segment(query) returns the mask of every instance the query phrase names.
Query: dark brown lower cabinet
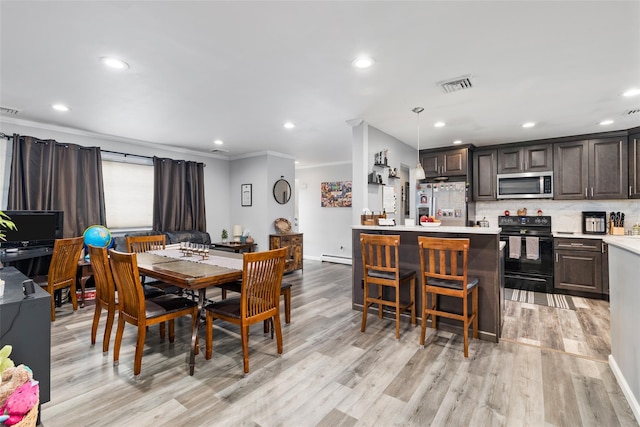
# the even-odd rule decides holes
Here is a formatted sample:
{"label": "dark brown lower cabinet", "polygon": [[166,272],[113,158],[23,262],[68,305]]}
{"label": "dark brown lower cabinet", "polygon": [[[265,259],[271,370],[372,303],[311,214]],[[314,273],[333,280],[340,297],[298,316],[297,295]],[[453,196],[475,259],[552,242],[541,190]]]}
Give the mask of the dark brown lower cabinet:
{"label": "dark brown lower cabinet", "polygon": [[602,239],[554,238],[555,254],[554,283],[555,290],[560,293],[598,297],[602,297],[605,292],[603,276],[603,271],[609,271],[603,268],[603,263],[608,263],[608,259],[603,255],[604,249]]}

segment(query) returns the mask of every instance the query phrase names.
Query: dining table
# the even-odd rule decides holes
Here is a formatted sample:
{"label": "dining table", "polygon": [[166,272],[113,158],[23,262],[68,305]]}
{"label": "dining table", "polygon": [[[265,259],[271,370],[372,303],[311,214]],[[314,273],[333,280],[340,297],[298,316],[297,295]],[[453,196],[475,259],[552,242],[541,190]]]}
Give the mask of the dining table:
{"label": "dining table", "polygon": [[[151,277],[184,289],[198,292],[198,306],[203,314],[206,297],[206,288],[242,279],[243,258],[242,254],[207,249],[200,252],[189,251],[177,245],[169,245],[165,249],[149,251],[136,254],[138,270],[141,275]],[[192,347],[189,364],[189,374],[193,375],[195,367],[195,344],[197,332],[197,327],[192,333]]]}

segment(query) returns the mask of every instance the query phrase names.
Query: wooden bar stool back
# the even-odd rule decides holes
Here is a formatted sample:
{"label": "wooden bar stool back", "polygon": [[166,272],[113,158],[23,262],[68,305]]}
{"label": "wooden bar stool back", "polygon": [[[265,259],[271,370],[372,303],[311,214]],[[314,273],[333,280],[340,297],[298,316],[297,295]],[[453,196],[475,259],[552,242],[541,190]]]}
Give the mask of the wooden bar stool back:
{"label": "wooden bar stool back", "polygon": [[[364,283],[363,314],[361,331],[365,333],[368,309],[372,305],[377,304],[379,319],[383,318],[383,307],[387,306],[395,308],[396,330],[396,339],[399,339],[400,321],[400,314],[409,309],[411,313],[411,324],[416,325],[415,300],[415,287],[416,271],[400,268],[399,263],[399,257],[400,235],[380,235],[360,234]],[[402,286],[409,286],[410,292],[410,301],[405,304],[401,303],[400,292]],[[384,287],[395,288],[395,296],[393,300],[384,298]],[[378,288],[375,296],[370,296],[370,285],[374,285]]]}
{"label": "wooden bar stool back", "polygon": [[[426,330],[426,324],[428,316],[432,316],[432,327],[436,328],[436,320],[439,316],[462,321],[464,333],[464,356],[468,358],[468,329],[471,324],[474,338],[478,338],[478,278],[468,277],[468,261],[469,239],[435,238],[419,236],[418,241],[420,257],[422,280],[422,303],[423,307],[420,344],[424,346]],[[462,314],[447,312],[438,309],[438,295],[460,298],[463,305]],[[468,297],[471,293],[471,314],[469,310]],[[430,304],[426,298],[430,296]]]}

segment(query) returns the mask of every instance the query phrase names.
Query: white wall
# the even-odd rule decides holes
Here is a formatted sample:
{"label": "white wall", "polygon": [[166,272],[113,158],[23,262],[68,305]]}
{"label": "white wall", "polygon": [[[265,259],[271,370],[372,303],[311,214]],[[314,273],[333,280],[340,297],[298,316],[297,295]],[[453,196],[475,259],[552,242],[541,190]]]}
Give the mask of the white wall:
{"label": "white wall", "polygon": [[[392,168],[396,168],[399,174],[403,168],[410,169],[409,182],[414,182],[413,173],[418,160],[418,150],[364,122],[353,128],[352,142],[353,164],[352,170],[354,182],[352,224],[360,224],[360,216],[364,208],[378,212],[383,209],[382,186],[367,184],[367,176],[374,170],[373,166],[376,152],[388,149],[388,165]],[[397,198],[398,219],[402,218],[400,196],[403,179],[387,181],[388,169],[375,168],[377,172],[383,174],[383,182],[395,186]],[[409,192],[410,206],[414,206],[414,191]],[[387,216],[395,219],[396,215],[392,214]],[[409,188],[414,189],[413,184]]]}
{"label": "white wall", "polygon": [[[205,189],[205,200],[207,228],[213,240],[220,236],[221,224],[230,224],[228,204],[230,184],[229,183],[229,161],[208,154],[176,149],[163,149],[134,140],[120,139],[97,135],[86,132],[69,130],[55,127],[43,126],[33,123],[24,124],[8,123],[2,122],[0,130],[4,133],[10,135],[14,133],[44,139],[53,139],[59,142],[71,143],[86,146],[98,146],[105,150],[148,156],[155,156],[201,162],[206,165],[204,169]],[[0,207],[6,209],[8,197],[8,178],[10,163],[6,149],[0,144],[0,184],[3,189]]]}
{"label": "white wall", "polygon": [[352,208],[346,207],[321,207],[321,182],[352,181],[352,163],[340,163],[337,164],[306,168],[297,168],[296,174],[299,210],[299,231],[304,233],[304,258],[319,260],[322,254],[351,257],[351,240]]}
{"label": "white wall", "polygon": [[[226,228],[230,234],[233,224],[241,225],[245,231],[247,228],[258,245],[257,250],[269,250],[269,240],[268,235],[275,232],[274,221],[278,218],[285,218],[294,224],[294,199],[295,171],[293,158],[275,153],[264,153],[259,155],[234,160],[230,161],[230,178],[228,186],[230,190],[230,197],[225,201],[221,200],[215,203],[215,209],[227,209],[231,215],[228,223],[220,226],[218,230],[214,230],[217,242],[222,228]],[[281,205],[274,200],[273,193],[273,187],[275,183],[282,176],[292,185],[292,198],[287,204]],[[240,192],[242,184],[252,184],[252,207],[242,207]]]}

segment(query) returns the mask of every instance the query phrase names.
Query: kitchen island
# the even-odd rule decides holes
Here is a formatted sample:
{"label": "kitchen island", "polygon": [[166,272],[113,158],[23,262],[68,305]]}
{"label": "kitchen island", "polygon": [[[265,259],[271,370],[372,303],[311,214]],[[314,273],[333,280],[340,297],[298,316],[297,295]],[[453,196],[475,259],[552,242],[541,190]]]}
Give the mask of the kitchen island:
{"label": "kitchen island", "polygon": [[[415,269],[417,276],[415,293],[416,297],[416,315],[421,318],[422,296],[420,274],[420,264],[417,237],[424,236],[446,238],[470,238],[470,247],[468,259],[468,275],[479,278],[479,335],[481,339],[498,342],[502,324],[503,278],[500,239],[500,228],[459,227],[443,226],[372,226],[354,225],[352,229],[352,263],[352,308],[361,311],[363,307],[363,277],[362,258],[360,246],[360,233],[400,235],[400,244],[399,255],[401,268]],[[462,313],[462,306],[459,299],[441,296],[438,301],[443,309]],[[438,328],[462,334],[461,322],[439,317]],[[403,288],[400,297],[403,302],[409,300],[409,289]],[[385,298],[392,299],[393,294],[391,289],[385,289]],[[378,313],[375,305],[370,308],[370,313]],[[408,322],[407,314],[403,314],[403,318]],[[394,316],[391,312],[387,316]]]}
{"label": "kitchen island", "polygon": [[609,359],[609,364],[636,418],[640,423],[640,339],[638,335],[638,326],[640,322],[640,283],[638,279],[640,260],[640,237],[606,236],[602,240],[609,245],[609,280],[611,353]]}

